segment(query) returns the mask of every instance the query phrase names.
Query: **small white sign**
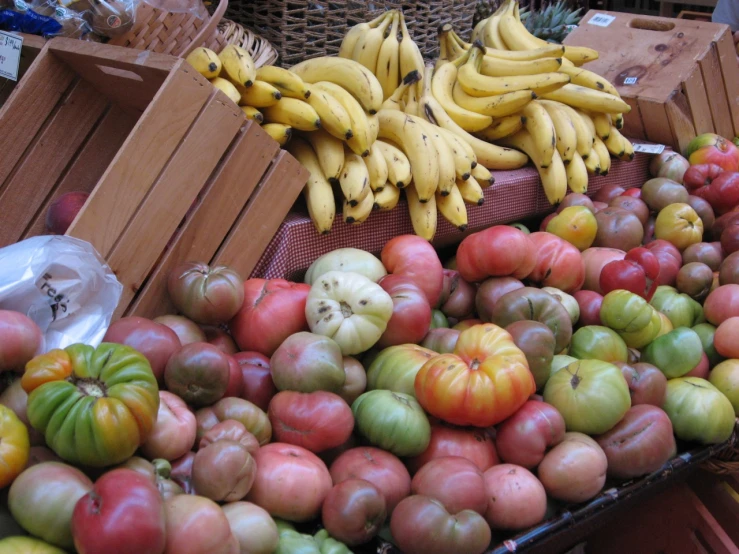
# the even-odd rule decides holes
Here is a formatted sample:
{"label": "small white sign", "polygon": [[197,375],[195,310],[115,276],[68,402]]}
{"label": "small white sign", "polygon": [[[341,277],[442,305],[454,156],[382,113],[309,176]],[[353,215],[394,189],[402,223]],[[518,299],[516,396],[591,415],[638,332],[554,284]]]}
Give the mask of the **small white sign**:
{"label": "small white sign", "polygon": [[634,85],[637,83],[638,79],[638,77],[628,77],[624,79],[624,85]]}
{"label": "small white sign", "polygon": [[594,25],[602,27],[607,27],[617,18],[611,15],[600,13],[596,13],[588,20],[588,24]]}
{"label": "small white sign", "polygon": [[636,143],[638,144],[633,144],[633,148],[635,152],[651,154],[657,155],[662,153],[665,149],[665,145],[657,144],[640,144]]}
{"label": "small white sign", "polygon": [[0,76],[10,80],[17,81],[18,79],[19,65],[23,38],[17,35],[0,31]]}

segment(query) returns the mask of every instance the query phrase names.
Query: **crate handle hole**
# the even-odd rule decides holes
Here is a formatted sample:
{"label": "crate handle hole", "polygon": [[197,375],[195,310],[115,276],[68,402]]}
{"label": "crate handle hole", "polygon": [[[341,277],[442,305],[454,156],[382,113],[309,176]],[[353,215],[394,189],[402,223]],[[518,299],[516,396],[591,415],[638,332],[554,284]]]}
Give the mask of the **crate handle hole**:
{"label": "crate handle hole", "polygon": [[100,69],[105,74],[122,78],[136,81],[143,82],[143,78],[138,74],[128,70],[101,65],[97,65],[98,69]]}
{"label": "crate handle hole", "polygon": [[629,27],[637,29],[661,32],[665,32],[673,30],[675,27],[674,23],[667,21],[659,21],[636,18],[629,22]]}

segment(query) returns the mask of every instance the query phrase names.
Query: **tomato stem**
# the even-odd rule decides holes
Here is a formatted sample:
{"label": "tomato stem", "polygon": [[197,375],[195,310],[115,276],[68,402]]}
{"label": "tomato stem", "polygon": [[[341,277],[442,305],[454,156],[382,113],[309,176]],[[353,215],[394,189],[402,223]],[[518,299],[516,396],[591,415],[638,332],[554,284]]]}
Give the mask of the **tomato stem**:
{"label": "tomato stem", "polygon": [[107,396],[107,387],[100,381],[96,379],[86,378],[78,379],[73,382],[84,395],[98,397],[102,398]]}

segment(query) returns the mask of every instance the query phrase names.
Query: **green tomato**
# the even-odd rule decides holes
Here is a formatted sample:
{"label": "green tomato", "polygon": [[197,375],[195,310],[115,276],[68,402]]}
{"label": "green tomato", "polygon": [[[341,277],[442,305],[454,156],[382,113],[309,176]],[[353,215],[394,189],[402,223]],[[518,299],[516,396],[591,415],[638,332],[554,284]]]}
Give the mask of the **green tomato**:
{"label": "green tomato", "polygon": [[432,317],[430,325],[430,329],[441,328],[450,328],[449,322],[447,318],[444,313],[437,309],[433,309],[432,312]]}
{"label": "green tomato", "polygon": [[643,330],[632,332],[618,332],[619,336],[623,339],[627,346],[631,348],[640,349],[647,345],[660,335],[662,328],[662,320],[659,312],[653,309],[650,322]]}
{"label": "green tomato", "polygon": [[716,327],[709,323],[700,323],[691,328],[699,335],[701,340],[703,349],[707,356],[711,367],[715,366],[724,360],[724,359],[716,350],[714,346],[714,336],[716,331]]}
{"label": "green tomato", "polygon": [[431,432],[430,424],[426,415],[417,400],[412,396],[387,390],[372,390],[364,393],[357,398],[352,405],[356,428],[360,434],[372,444],[399,456],[413,456],[421,454],[428,446]]}
{"label": "green tomato", "polygon": [[574,431],[592,435],[604,433],[614,427],[631,407],[631,402],[629,389],[620,369],[612,364],[598,360],[578,360],[563,368],[550,377],[544,389],[544,401],[555,407],[564,418],[567,431]]}
{"label": "green tomato", "polygon": [[601,322],[607,327],[617,332],[624,340],[629,347],[639,348],[635,344],[647,344],[657,336],[661,325],[655,325],[655,322],[659,323],[659,315],[655,315],[655,311],[644,298],[625,290],[618,289],[610,292],[604,297],[601,307],[600,314]]}
{"label": "green tomato", "polygon": [[314,537],[316,541],[319,545],[321,554],[352,554],[352,551],[343,543],[331,537],[325,529],[321,529]]}
{"label": "green tomato", "polygon": [[730,437],[734,429],[735,413],[731,403],[716,387],[706,380],[695,377],[683,377],[668,381],[665,401],[662,407],[671,420],[675,434],[680,440],[699,442],[705,444],[713,444],[725,441]]}
{"label": "green tomato", "polygon": [[24,536],[11,536],[0,539],[0,554],[65,554],[65,551],[38,539]]}
{"label": "green tomato", "polygon": [[280,537],[279,542],[274,554],[322,554],[318,544],[311,535],[305,535],[293,530],[280,531]]}
{"label": "green tomato", "polygon": [[414,384],[416,375],[422,366],[438,353],[414,344],[405,344],[386,348],[377,355],[367,369],[367,390],[383,389],[406,394],[415,397],[415,391]]}
{"label": "green tomato", "polygon": [[709,378],[709,382],[713,385],[727,397],[733,406],[736,416],[739,417],[739,360],[735,359],[729,359],[715,366],[711,372]]}
{"label": "green tomato", "polygon": [[569,365],[574,362],[578,362],[577,358],[567,355],[563,355],[555,355],[553,358],[550,369],[550,378],[555,373],[561,369]]}
{"label": "green tomato", "polygon": [[528,227],[522,223],[518,222],[514,223],[508,225],[515,228],[516,228],[521,231],[528,235],[529,234],[531,233]]}
{"label": "green tomato", "polygon": [[650,303],[657,310],[667,316],[673,325],[673,328],[684,327],[691,327],[705,321],[702,306],[687,294],[681,293],[675,288],[663,285],[658,287]]}
{"label": "green tomato", "polygon": [[590,325],[579,329],[574,333],[569,350],[569,354],[578,359],[594,359],[609,362],[619,361],[625,363],[628,359],[628,347],[622,338],[614,331],[607,327],[594,325]]}
{"label": "green tomato", "polygon": [[673,330],[666,334],[659,337],[649,344],[642,352],[640,361],[652,364],[661,370],[668,379],[680,377],[688,373],[697,366],[701,359],[703,351],[701,340],[697,333],[690,328],[680,327]]}

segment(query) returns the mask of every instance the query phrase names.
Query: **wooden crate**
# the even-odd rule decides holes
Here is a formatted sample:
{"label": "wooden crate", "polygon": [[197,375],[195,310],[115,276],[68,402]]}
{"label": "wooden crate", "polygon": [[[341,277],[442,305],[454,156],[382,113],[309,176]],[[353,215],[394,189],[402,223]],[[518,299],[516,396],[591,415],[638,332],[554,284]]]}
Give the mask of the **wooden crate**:
{"label": "wooden crate", "polygon": [[[18,80],[20,80],[28,69],[33,61],[39,53],[46,43],[46,39],[38,36],[21,33],[15,33],[23,37],[23,43],[20,56]],[[18,82],[0,77],[0,107],[2,106]]]}
{"label": "wooden crate", "polygon": [[[695,135],[711,131],[730,139],[739,133],[739,67],[730,29],[727,25],[681,19],[674,19],[592,10],[583,18],[583,23],[566,38],[565,44],[591,46],[599,51],[600,58],[584,67],[605,77],[614,84],[633,110],[625,118],[624,135],[668,145],[682,152]],[[607,14],[615,19],[606,27],[591,24],[589,20],[598,14]]]}
{"label": "wooden crate", "polygon": [[166,273],[179,262],[196,260],[230,265],[247,277],[307,181],[308,172],[257,125],[246,121],[243,111],[181,59],[159,54],[68,39],[50,40],[0,111],[0,214],[0,247],[44,232],[44,217],[50,203],[61,194],[78,189],[92,193],[66,234],[91,242],[106,260],[124,286],[117,316],[134,314],[151,317],[171,311],[166,294]]}

